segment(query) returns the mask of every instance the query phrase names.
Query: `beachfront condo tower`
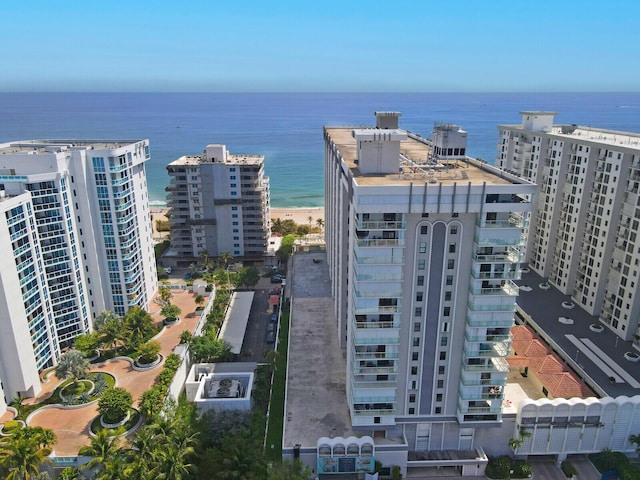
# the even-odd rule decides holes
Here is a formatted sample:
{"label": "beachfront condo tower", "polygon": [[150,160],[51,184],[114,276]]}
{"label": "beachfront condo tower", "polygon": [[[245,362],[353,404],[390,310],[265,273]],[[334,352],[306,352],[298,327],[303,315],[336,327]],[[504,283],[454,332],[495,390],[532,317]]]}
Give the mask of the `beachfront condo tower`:
{"label": "beachfront condo tower", "polygon": [[[105,310],[111,310],[123,316],[130,307],[139,306],[146,310],[157,287],[157,279],[144,165],[149,158],[148,140],[103,142],[71,140],[60,141],[30,140],[0,144],[0,245],[5,254],[0,261],[0,323],[3,332],[0,338],[0,378],[5,402],[19,394],[27,397],[37,394],[40,388],[38,373],[57,363],[63,350],[71,346],[76,335],[92,330],[92,318]],[[4,411],[0,399],[0,414]]]}
{"label": "beachfront condo tower", "polygon": [[376,112],[376,127],[325,127],[325,198],[327,251],[338,337],[346,350],[347,368],[346,393],[352,426],[378,438],[397,435],[407,440],[409,451],[466,451],[491,442],[490,437],[502,421],[511,337],[518,288],[513,280],[519,279],[526,241],[525,234],[536,186],[531,182],[466,156],[467,133],[454,124],[435,124],[431,141],[399,128],[398,112]]}
{"label": "beachfront condo tower", "polygon": [[266,253],[270,228],[270,207],[269,178],[264,175],[264,157],[260,155],[229,155],[225,145],[212,144],[207,146],[200,156],[183,156],[166,166],[171,179],[167,188],[171,237],[171,248],[163,257],[163,263],[174,266],[188,266],[204,252],[212,256],[228,254],[234,257],[259,258]]}
{"label": "beachfront condo tower", "polygon": [[498,166],[539,184],[539,194],[534,204],[528,238],[527,259],[530,268],[589,313],[599,317],[600,321],[624,340],[632,340],[636,348],[640,349],[640,239],[637,235],[640,224],[640,134],[571,125],[553,125],[555,112],[523,111],[521,125],[499,125]]}

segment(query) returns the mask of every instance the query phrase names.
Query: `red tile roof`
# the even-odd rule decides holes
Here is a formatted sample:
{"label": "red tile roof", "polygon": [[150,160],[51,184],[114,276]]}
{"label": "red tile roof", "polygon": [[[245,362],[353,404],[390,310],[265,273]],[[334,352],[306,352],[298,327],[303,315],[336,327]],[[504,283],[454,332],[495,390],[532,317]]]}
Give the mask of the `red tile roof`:
{"label": "red tile roof", "polygon": [[511,328],[512,338],[511,348],[516,354],[506,358],[511,368],[529,367],[530,373],[534,374],[552,396],[558,398],[585,397],[596,396],[594,392],[576,376],[538,336],[530,327],[523,325],[517,325]]}

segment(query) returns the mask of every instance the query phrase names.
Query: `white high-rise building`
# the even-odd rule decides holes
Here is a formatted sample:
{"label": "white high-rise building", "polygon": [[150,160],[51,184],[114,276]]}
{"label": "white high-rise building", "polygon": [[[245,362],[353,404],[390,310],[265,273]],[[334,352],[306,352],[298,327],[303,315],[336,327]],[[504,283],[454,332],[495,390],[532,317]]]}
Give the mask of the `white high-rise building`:
{"label": "white high-rise building", "polygon": [[325,197],[327,254],[340,341],[347,351],[347,401],[353,427],[367,431],[403,432],[411,450],[465,450],[482,443],[477,428],[496,426],[501,423],[511,337],[518,288],[512,280],[519,278],[526,240],[522,233],[527,224],[536,187],[532,183],[466,156],[466,133],[454,124],[435,125],[433,142],[398,128],[399,112],[376,112],[376,128],[325,127]]}
{"label": "white high-rise building", "polygon": [[552,125],[556,112],[523,111],[521,125],[500,125],[497,166],[513,171],[539,185],[539,196],[534,206],[529,233],[527,261],[532,269],[589,313],[596,316],[622,339],[634,341],[634,346],[640,349],[640,239],[636,236],[640,225],[640,134],[612,131],[574,125]]}
{"label": "white high-rise building", "polygon": [[233,155],[228,153],[225,145],[207,145],[201,156],[183,156],[166,166],[172,181],[167,189],[170,212],[171,249],[164,257],[165,263],[170,262],[190,264],[203,250],[214,257],[224,253],[237,257],[259,258],[266,253],[270,228],[269,178],[264,175],[264,157],[260,155]]}
{"label": "white high-rise building", "polygon": [[0,378],[6,402],[18,393],[30,397],[40,391],[38,372],[57,363],[63,349],[72,345],[74,337],[91,329],[91,319],[104,310],[111,310],[121,315],[134,305],[146,309],[157,288],[157,280],[144,164],[149,158],[148,140],[103,142],[70,140],[65,141],[31,140],[0,144],[0,243],[7,254],[0,263],[0,281],[3,287],[0,297],[0,322],[4,333],[0,342]]}

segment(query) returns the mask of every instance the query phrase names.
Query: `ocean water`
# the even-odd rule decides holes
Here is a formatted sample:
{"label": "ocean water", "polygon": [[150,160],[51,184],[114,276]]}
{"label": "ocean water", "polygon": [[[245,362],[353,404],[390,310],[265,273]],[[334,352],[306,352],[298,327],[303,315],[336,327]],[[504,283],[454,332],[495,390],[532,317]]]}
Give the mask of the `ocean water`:
{"label": "ocean water", "polygon": [[401,111],[400,127],[429,138],[435,122],[456,123],[468,132],[468,154],[493,163],[496,155],[497,125],[520,123],[520,110],[549,110],[558,112],[556,123],[572,123],[608,129],[640,132],[640,93],[479,93],[455,94],[311,94],[79,93],[0,93],[0,142],[30,139],[150,139],[151,159],[147,164],[149,192],[153,204],[160,205],[166,202],[165,188],[169,180],[166,171],[166,164],[185,154],[200,154],[208,143],[224,143],[231,153],[264,154],[266,174],[271,178],[271,198],[273,207],[323,206],[323,149],[322,126],[327,125],[371,125],[375,123],[374,110]]}

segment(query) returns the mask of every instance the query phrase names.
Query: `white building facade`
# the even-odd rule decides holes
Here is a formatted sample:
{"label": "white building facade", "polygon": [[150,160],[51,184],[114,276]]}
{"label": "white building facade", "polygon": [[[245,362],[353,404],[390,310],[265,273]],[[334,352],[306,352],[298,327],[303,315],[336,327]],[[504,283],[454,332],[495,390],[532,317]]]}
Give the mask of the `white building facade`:
{"label": "white building facade", "polygon": [[213,256],[225,253],[235,257],[259,258],[266,253],[270,228],[270,207],[269,178],[264,175],[264,157],[260,155],[233,155],[228,153],[225,145],[208,145],[201,156],[184,156],[166,166],[171,179],[168,191],[169,218],[171,233],[171,246],[170,257],[175,257],[177,262],[183,261],[188,265],[204,251]]}
{"label": "white building facade", "polygon": [[446,450],[467,451],[480,446],[475,432],[502,424],[504,386],[507,380],[510,334],[518,289],[513,280],[519,278],[526,240],[523,236],[536,187],[531,183],[466,156],[466,132],[454,125],[436,125],[432,142],[398,128],[398,112],[376,112],[376,128],[325,127],[325,207],[327,251],[339,337],[347,356],[347,400],[354,429],[367,433],[405,436],[410,451]]}
{"label": "white building facade", "polygon": [[529,233],[527,261],[531,268],[592,315],[599,316],[600,321],[625,340],[633,340],[635,348],[640,349],[640,333],[638,321],[640,317],[640,246],[637,232],[640,225],[640,206],[638,192],[640,185],[640,134],[611,131],[573,125],[553,125],[556,112],[524,111],[521,125],[499,125],[497,166],[516,173],[539,185],[540,191],[533,213]]}
{"label": "white building facade", "polygon": [[148,141],[97,142],[33,140],[0,144],[0,190],[2,194],[0,240],[12,255],[4,258],[0,274],[3,284],[0,306],[6,313],[0,321],[11,325],[14,335],[3,337],[0,371],[5,400],[19,394],[31,396],[39,391],[37,372],[56,364],[63,349],[71,346],[74,337],[91,329],[92,319],[104,310],[111,310],[121,315],[134,305],[146,309],[157,287],[157,280],[144,166],[149,157]]}

